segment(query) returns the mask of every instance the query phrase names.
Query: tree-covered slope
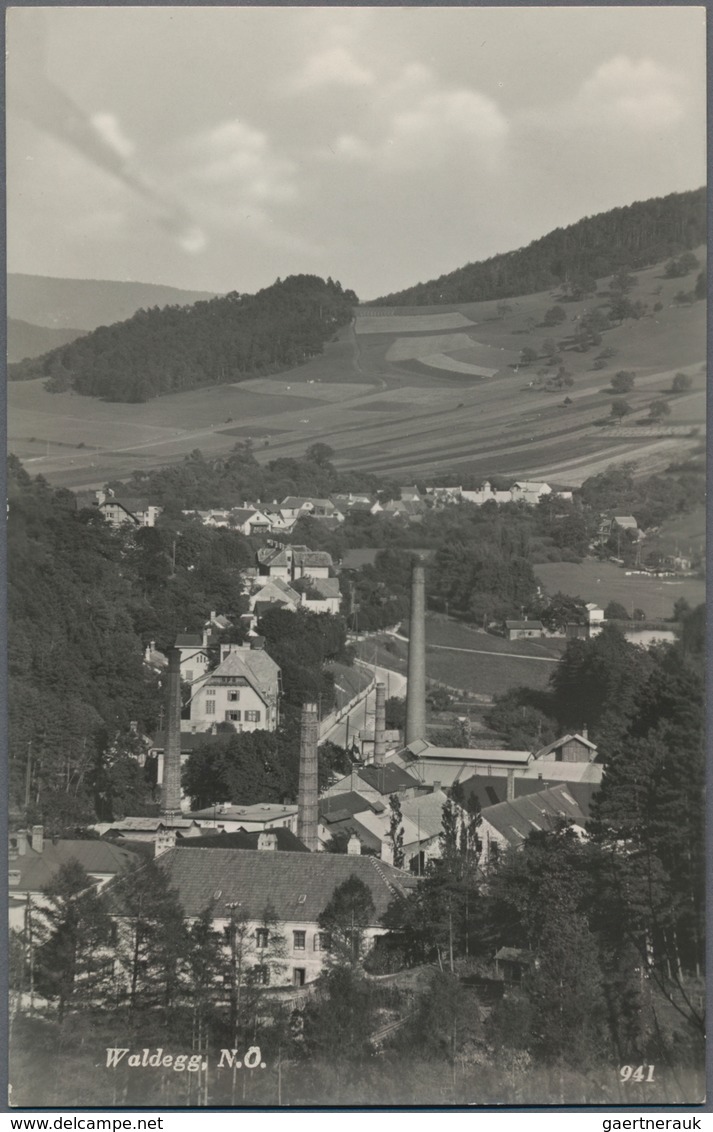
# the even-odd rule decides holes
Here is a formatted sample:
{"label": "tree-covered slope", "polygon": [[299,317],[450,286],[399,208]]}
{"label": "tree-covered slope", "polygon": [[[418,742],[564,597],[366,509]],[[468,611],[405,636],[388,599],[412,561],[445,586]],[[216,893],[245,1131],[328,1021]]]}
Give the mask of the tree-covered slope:
{"label": "tree-covered slope", "polygon": [[145,401],[158,395],[197,387],[237,381],[248,376],[272,372],[297,364],[322,351],[324,342],[349,319],[356,296],[336,283],[301,274],[279,281],[254,295],[231,294],[189,306],[142,309],[125,322],[99,327],[86,337],[34,360],[10,368],[11,379],[50,378],[48,389],[67,389],[113,401]]}
{"label": "tree-covered slope", "polygon": [[706,242],[706,191],[702,188],[639,202],[587,218],[565,228],[559,228],[523,248],[467,265],[441,277],[374,300],[374,304],[399,306],[461,303],[509,297],[530,293],[567,283],[589,290],[592,281],[615,272],[622,267],[638,269],[661,261]]}

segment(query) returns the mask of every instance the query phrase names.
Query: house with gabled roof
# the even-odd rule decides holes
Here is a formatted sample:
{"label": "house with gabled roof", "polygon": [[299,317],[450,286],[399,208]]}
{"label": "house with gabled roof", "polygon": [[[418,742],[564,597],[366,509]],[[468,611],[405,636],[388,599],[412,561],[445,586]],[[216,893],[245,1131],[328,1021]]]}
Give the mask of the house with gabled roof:
{"label": "house with gabled roof", "polygon": [[251,647],[234,644],[220,644],[220,662],[193,685],[195,689],[191,698],[189,720],[181,720],[181,729],[186,731],[205,730],[218,723],[230,723],[235,731],[275,730],[278,722],[278,702],[280,687],[280,669],[264,649],[258,646],[261,638],[254,638]]}
{"label": "house with gabled roof", "polygon": [[163,509],[150,503],[148,499],[123,495],[119,497],[110,489],[100,490],[95,493],[97,509],[112,526],[117,528],[126,527],[153,527]]}
{"label": "house with gabled roof", "polygon": [[11,928],[23,929],[28,907],[43,907],[48,903],[43,890],[57,875],[62,867],[72,862],[79,862],[99,891],[117,875],[132,868],[139,860],[133,852],[101,839],[57,839],[45,837],[43,826],[37,825],[29,831],[23,830],[10,835],[9,855],[9,920]]}
{"label": "house with gabled roof", "polygon": [[[259,969],[262,955],[269,951],[271,931],[281,938],[280,965],[272,964],[271,982],[301,986],[313,981],[321,972],[331,943],[318,922],[338,886],[355,876],[369,889],[374,908],[364,934],[367,943],[386,933],[381,920],[393,898],[406,896],[415,882],[406,874],[372,857],[351,854],[279,852],[260,850],[180,847],[166,852],[157,860],[169,886],[174,889],[188,919],[196,919],[211,906],[214,928],[225,935],[230,928],[232,909],[238,906],[248,922],[249,964]],[[270,924],[265,924],[269,907]]]}
{"label": "house with gabled roof", "polygon": [[586,727],[581,733],[566,734],[536,752],[534,756],[536,760],[563,762],[592,762],[597,756],[597,745],[588,739]]}
{"label": "house with gabled roof", "polygon": [[562,822],[572,827],[580,837],[586,836],[586,815],[565,782],[551,788],[484,808],[481,812],[479,835],[482,842],[482,863],[486,865],[510,848],[520,848],[531,833],[554,831]]}

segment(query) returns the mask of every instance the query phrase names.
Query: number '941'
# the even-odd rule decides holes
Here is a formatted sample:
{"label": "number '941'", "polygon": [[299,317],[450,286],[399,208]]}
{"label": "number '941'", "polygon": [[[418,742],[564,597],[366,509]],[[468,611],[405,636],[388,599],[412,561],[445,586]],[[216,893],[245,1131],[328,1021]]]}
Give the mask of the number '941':
{"label": "number '941'", "polygon": [[619,1070],[622,1083],[635,1082],[639,1082],[650,1083],[654,1082],[654,1065],[640,1065],[636,1067],[629,1065],[623,1065]]}

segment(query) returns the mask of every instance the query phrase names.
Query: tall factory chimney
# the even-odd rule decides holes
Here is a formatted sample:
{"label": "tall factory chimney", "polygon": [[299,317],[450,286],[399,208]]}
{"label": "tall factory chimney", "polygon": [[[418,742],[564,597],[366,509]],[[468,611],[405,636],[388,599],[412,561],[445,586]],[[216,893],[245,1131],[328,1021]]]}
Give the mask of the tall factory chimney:
{"label": "tall factory chimney", "polygon": [[374,765],[383,767],[385,755],[385,729],[386,723],[385,690],[385,686],[383,682],[377,682],[376,687],[375,714],[374,747]]}
{"label": "tall factory chimney", "polygon": [[167,725],[165,739],[162,790],[161,795],[161,814],[165,816],[178,815],[180,811],[181,795],[181,741],[180,724],[181,702],[180,683],[181,679],[180,666],[180,652],[176,647],[169,651],[168,683]]}
{"label": "tall factory chimney", "polygon": [[425,577],[423,560],[417,558],[414,562],[412,570],[410,623],[408,659],[406,728],[405,739],[407,745],[415,740],[426,739],[425,697],[426,690],[425,681]]}
{"label": "tall factory chimney", "polygon": [[300,740],[300,756],[297,835],[311,852],[316,852],[318,848],[318,718],[317,704],[304,704],[302,708]]}

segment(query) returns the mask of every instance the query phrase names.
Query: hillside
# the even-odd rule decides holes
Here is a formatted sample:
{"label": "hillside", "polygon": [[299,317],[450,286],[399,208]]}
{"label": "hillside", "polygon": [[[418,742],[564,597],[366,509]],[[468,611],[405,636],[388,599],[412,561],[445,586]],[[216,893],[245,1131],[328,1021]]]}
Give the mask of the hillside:
{"label": "hillside", "polygon": [[10,368],[10,379],[49,378],[48,387],[53,393],[68,390],[114,402],[144,402],[156,396],[199,387],[226,384],[297,365],[322,352],[323,346],[350,317],[357,297],[337,283],[302,274],[285,279],[252,295],[232,294],[187,306],[140,309],[128,320],[109,326],[103,326],[72,344]]}
{"label": "hillside", "polygon": [[51,350],[65,345],[84,334],[84,330],[65,328],[52,329],[47,327],[33,324],[20,319],[8,318],[7,325],[7,359],[9,363],[15,363],[27,358],[35,358]]}
{"label": "hillside", "polygon": [[187,291],[168,286],[135,282],[57,278],[9,272],[7,279],[7,309],[9,318],[21,320],[40,327],[69,329],[80,328],[76,333],[91,331],[101,325],[108,325],[128,318],[141,308],[189,304],[214,297],[213,292]]}
{"label": "hillside", "polygon": [[471,302],[523,295],[564,284],[570,288],[572,299],[591,293],[593,281],[623,268],[639,269],[667,259],[706,242],[706,190],[700,189],[636,203],[583,219],[567,227],[557,229],[523,248],[494,256],[482,262],[471,263],[438,278],[374,300],[370,305],[398,306]]}

